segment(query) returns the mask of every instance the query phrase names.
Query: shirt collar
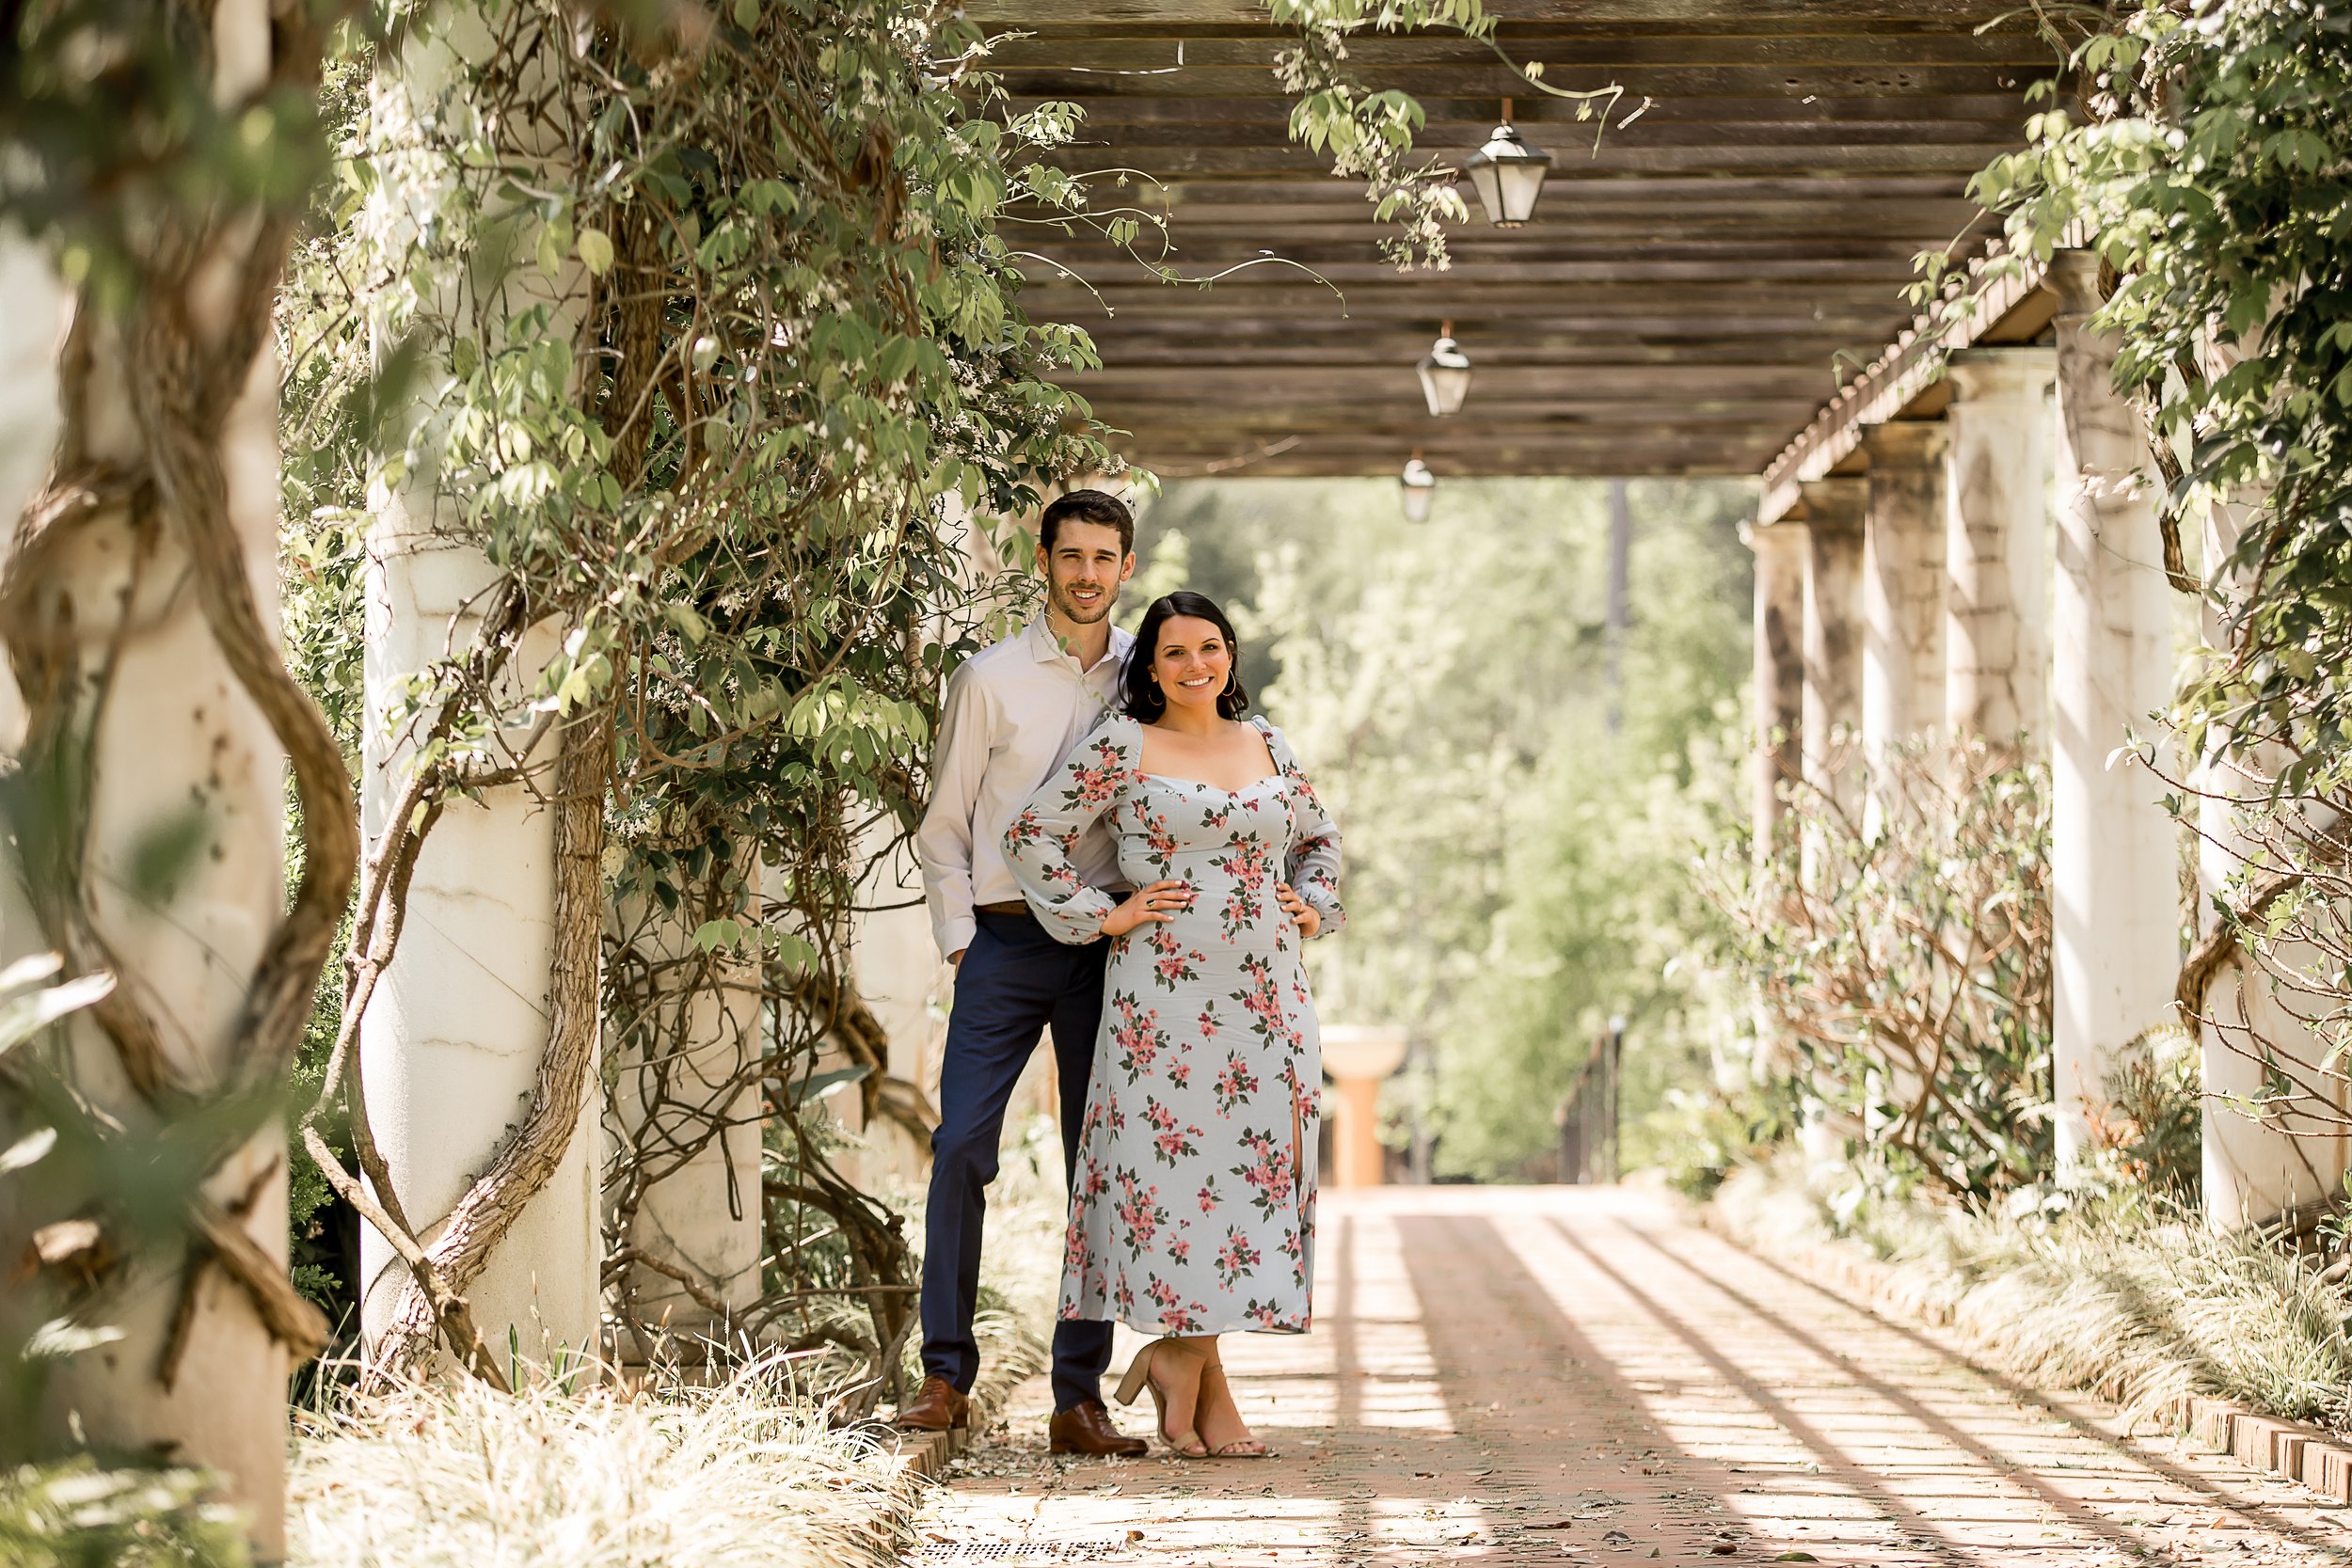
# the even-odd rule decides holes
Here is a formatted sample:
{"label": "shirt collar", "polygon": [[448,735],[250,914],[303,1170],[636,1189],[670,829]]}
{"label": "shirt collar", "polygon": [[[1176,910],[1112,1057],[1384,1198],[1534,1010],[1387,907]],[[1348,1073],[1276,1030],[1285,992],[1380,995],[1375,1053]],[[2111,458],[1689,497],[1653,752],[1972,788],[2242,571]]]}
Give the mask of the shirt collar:
{"label": "shirt collar", "polygon": [[[1074,668],[1076,663],[1074,657],[1065,654],[1044,617],[1041,615],[1029,624],[1023,635],[1028,640],[1034,662],[1040,663],[1066,661]],[[1114,625],[1105,658],[1092,670],[1081,672],[1089,677],[1106,665],[1114,667],[1124,660],[1134,642],[1133,635]]]}

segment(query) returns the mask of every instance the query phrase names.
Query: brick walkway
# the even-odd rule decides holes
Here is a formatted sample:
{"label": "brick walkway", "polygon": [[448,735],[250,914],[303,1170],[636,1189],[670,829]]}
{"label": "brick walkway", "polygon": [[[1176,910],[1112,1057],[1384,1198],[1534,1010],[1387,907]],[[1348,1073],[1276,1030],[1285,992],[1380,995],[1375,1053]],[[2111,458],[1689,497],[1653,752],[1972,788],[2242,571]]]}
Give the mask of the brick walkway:
{"label": "brick walkway", "polygon": [[1314,1335],[1232,1337],[1226,1357],[1250,1420],[1279,1450],[1269,1462],[1055,1462],[1044,1453],[1042,1383],[1027,1387],[1001,1428],[973,1449],[926,1516],[922,1562],[1304,1565],[1819,1561],[1831,1564],[2352,1563],[2352,1519],[2297,1489],[2166,1439],[2128,1435],[2106,1406],[2036,1396],[1976,1369],[1931,1335],[1888,1323],[1679,1220],[1661,1203],[1624,1191],[1448,1188],[1326,1196]]}

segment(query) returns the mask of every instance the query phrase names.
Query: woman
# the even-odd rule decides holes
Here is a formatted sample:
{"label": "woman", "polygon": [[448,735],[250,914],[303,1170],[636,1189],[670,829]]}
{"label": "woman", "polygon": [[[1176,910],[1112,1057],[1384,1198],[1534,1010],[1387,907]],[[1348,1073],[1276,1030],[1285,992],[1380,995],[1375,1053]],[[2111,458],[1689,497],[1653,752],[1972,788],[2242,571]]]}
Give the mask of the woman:
{"label": "woman", "polygon": [[[1111,1319],[1159,1336],[1133,1362],[1117,1396],[1131,1404],[1142,1381],[1152,1388],[1162,1439],[1180,1456],[1256,1457],[1266,1453],[1243,1420],[1220,1365],[1216,1336],[1234,1330],[1306,1332],[1311,1320],[1319,1056],[1315,1014],[1300,961],[1301,942],[1341,927],[1339,836],[1280,734],[1263,721],[1242,721],[1248,701],[1237,679],[1238,646],[1227,616],[1205,595],[1180,591],[1148,608],[1121,683],[1122,711],[1106,719],[1014,819],[1004,839],[1008,861],[1038,919],[1065,943],[1110,938],[1104,1012],[1080,1146],[1060,1306],[1063,1318]],[[1121,902],[1082,882],[1068,858],[1082,831],[1104,816],[1118,838],[1120,869],[1138,890]]]}

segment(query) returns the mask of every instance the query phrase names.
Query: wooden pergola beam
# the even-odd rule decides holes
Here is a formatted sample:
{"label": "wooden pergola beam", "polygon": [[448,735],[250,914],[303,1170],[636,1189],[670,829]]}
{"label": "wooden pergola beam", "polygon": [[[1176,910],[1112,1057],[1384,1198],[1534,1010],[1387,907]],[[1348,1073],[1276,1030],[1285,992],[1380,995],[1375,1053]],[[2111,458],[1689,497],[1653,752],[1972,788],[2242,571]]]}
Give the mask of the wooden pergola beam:
{"label": "wooden pergola beam", "polygon": [[[1032,314],[1085,326],[1104,366],[1069,378],[1138,463],[1177,471],[1393,474],[1414,447],[1441,473],[1755,473],[1808,426],[1836,388],[1836,370],[1875,359],[1911,317],[1901,299],[1915,255],[1978,233],[1967,178],[2021,140],[2025,87],[2054,65],[2047,44],[1997,0],[1511,0],[1497,8],[1501,48],[1561,88],[1624,87],[1606,132],[1525,85],[1486,42],[1452,33],[1356,35],[1349,63],[1366,86],[1411,90],[1429,113],[1417,152],[1451,168],[1485,139],[1508,95],[1521,127],[1557,160],[1534,223],[1512,231],[1472,223],[1454,232],[1449,270],[1400,273],[1379,253],[1383,233],[1359,182],[1331,178],[1327,158],[1293,144],[1274,62],[1295,41],[1252,0],[983,0],[974,14],[1007,36],[992,64],[1015,110],[1073,101],[1084,111],[1077,140],[1047,162],[1086,178],[1095,206],[1159,215],[1131,257],[1079,226],[1017,221]],[[1449,320],[1477,372],[1463,416],[1433,421],[1421,405],[1412,366]],[[1166,265],[1196,287],[1163,282],[1145,262]]]}

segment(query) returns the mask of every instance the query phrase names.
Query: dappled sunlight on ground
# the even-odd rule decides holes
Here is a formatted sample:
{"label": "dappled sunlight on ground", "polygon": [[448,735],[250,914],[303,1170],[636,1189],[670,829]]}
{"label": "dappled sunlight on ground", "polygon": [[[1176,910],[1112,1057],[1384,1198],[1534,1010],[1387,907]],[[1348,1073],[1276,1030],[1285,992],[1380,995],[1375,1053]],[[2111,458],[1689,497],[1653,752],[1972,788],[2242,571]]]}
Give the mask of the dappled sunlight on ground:
{"label": "dappled sunlight on ground", "polygon": [[[1314,1335],[1231,1337],[1226,1360],[1251,1421],[1279,1452],[1267,1462],[1057,1462],[1044,1452],[1044,1386],[1032,1383],[992,1440],[977,1446],[926,1518],[924,1561],[1117,1562],[1160,1565],[1804,1561],[1895,1566],[1963,1562],[2259,1564],[2352,1562],[2352,1519],[2299,1490],[2164,1438],[2129,1435],[2107,1406],[2039,1399],[1975,1368],[1931,1335],[1873,1318],[1807,1281],[1686,1224],[1662,1199],[1621,1190],[1446,1188],[1326,1196]],[[1138,1432],[1150,1421],[1148,1402],[1121,1420]]]}

